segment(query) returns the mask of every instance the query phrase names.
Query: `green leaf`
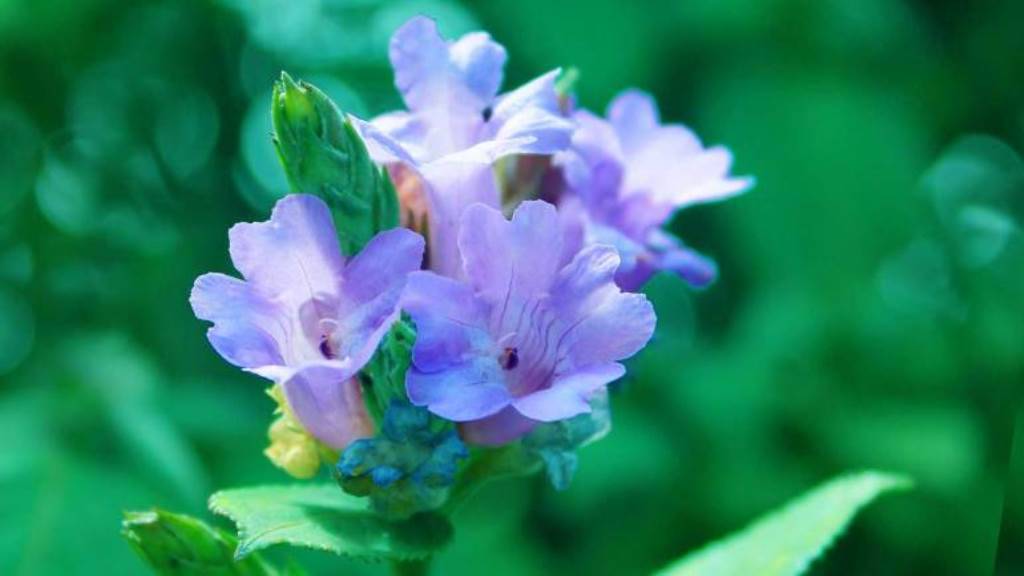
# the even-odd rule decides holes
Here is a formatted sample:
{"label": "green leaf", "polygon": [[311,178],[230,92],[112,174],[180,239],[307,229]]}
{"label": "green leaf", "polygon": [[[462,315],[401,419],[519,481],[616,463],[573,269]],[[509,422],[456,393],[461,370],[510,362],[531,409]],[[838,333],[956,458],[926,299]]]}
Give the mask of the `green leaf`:
{"label": "green leaf", "polygon": [[126,512],[122,524],[122,534],[156,573],[166,575],[270,576],[278,573],[256,554],[237,561],[232,557],[237,543],[234,537],[220,530],[211,527],[198,519],[161,510],[151,510],[140,512]]}
{"label": "green leaf", "polygon": [[352,557],[368,559],[408,560],[427,557],[447,543],[452,537],[452,527],[446,518],[437,514],[423,513],[403,521],[388,521],[368,508],[368,500],[345,494],[335,485],[300,484],[291,486],[273,486],[233,489],[216,492],[210,499],[210,507],[214,512],[228,517],[237,524],[240,543],[235,553],[235,558],[244,558],[253,552],[280,543],[322,550]]}
{"label": "green leaf", "polygon": [[757,574],[761,576],[794,576],[803,573],[843,531],[858,511],[880,495],[888,491],[909,488],[911,483],[907,478],[878,472],[866,471],[833,479],[780,509],[758,520],[743,530],[690,555],[661,571],[656,576],[684,576],[712,574],[722,576]]}
{"label": "green leaf", "polygon": [[399,226],[399,212],[397,196],[389,176],[371,160],[361,137],[352,124],[323,92],[308,83],[295,81],[282,72],[282,77],[274,86],[272,104],[272,121],[275,147],[293,191],[318,195],[327,203],[332,212],[343,251],[349,255],[356,253],[378,232]]}

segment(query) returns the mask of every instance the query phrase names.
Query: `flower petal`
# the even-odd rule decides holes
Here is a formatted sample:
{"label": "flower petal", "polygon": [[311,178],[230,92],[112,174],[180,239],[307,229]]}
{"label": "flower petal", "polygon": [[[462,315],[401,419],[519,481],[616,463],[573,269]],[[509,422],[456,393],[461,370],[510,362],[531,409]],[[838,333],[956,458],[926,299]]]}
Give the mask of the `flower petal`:
{"label": "flower petal", "polygon": [[537,140],[533,135],[521,135],[517,137],[492,140],[485,140],[459,151],[450,153],[436,162],[484,165],[488,167],[500,158],[515,154],[525,154],[530,152]]}
{"label": "flower petal", "polygon": [[631,150],[640,145],[649,134],[659,126],[659,116],[657,106],[652,96],[645,92],[633,88],[622,92],[609,104],[607,115],[609,122],[614,128],[625,149]]}
{"label": "flower petal", "polygon": [[247,368],[283,363],[279,344],[284,338],[276,318],[281,314],[276,306],[255,292],[247,282],[221,274],[211,273],[197,277],[189,299],[195,314],[199,319],[215,322],[206,335],[216,351],[227,361],[237,366]]}
{"label": "flower petal", "polygon": [[562,264],[562,244],[564,237],[557,212],[553,206],[543,201],[525,201],[517,209],[509,222],[499,210],[478,204],[466,209],[459,234],[459,242],[465,274],[481,298],[494,305],[501,306],[514,296],[521,300],[546,292],[552,284]]}
{"label": "flower petal", "polygon": [[230,251],[233,262],[255,291],[272,301],[282,302],[286,306],[296,310],[303,304],[312,300],[330,300],[336,298],[341,273],[344,263],[329,210],[323,201],[312,195],[297,194],[288,196],[278,201],[268,222],[235,224],[229,232]]}
{"label": "flower petal", "polygon": [[660,230],[654,230],[648,239],[648,245],[652,253],[654,264],[658,269],[672,272],[680,276],[692,286],[696,288],[704,288],[713,282],[717,276],[717,267],[714,261],[709,258],[686,246],[674,236]]}
{"label": "flower petal", "polygon": [[415,367],[409,368],[406,379],[406,386],[410,401],[415,405],[427,407],[434,414],[456,422],[476,420],[492,415],[509,405],[512,399],[505,387],[500,367],[493,357],[473,356],[464,363],[435,372],[422,372]]}
{"label": "flower petal", "polygon": [[421,236],[409,230],[400,228],[379,233],[355,256],[350,260],[344,271],[338,332],[343,335],[338,352],[340,356],[348,358],[360,368],[370,360],[380,341],[397,318],[399,302],[409,274],[419,269],[423,256],[424,242]]}
{"label": "flower petal", "polygon": [[436,21],[420,16],[410,20],[396,31],[390,42],[389,55],[395,74],[395,83],[410,111],[438,108],[478,114],[489,105],[500,87],[507,55],[504,48],[491,40],[490,36],[482,32],[469,33],[450,45],[440,36]]}
{"label": "flower petal", "polygon": [[373,435],[373,425],[365,409],[359,382],[353,377],[356,371],[351,369],[351,363],[334,362],[310,364],[295,371],[281,383],[290,408],[303,427],[319,440],[336,449],[343,449],[353,440]]}
{"label": "flower petal", "polygon": [[[561,115],[554,86],[560,71],[554,70],[537,78],[500,98],[494,109],[491,124],[499,127],[493,139],[497,141],[517,142],[503,148],[500,155],[517,154],[551,154],[568,148],[575,124]],[[525,143],[522,138],[529,138]]]}
{"label": "flower petal", "polygon": [[[496,42],[486,32],[472,32],[464,35],[450,46],[449,58],[454,69],[457,84],[470,92],[485,107],[493,101],[502,83],[504,67],[507,60],[507,53],[504,47]],[[482,107],[476,109],[482,111]]]}
{"label": "flower petal", "polygon": [[562,167],[568,187],[584,204],[593,217],[603,222],[614,222],[619,211],[621,188],[625,166],[617,136],[609,123],[582,109],[573,115],[578,129],[573,133],[571,150],[556,157],[556,164]]}
{"label": "flower petal", "polygon": [[402,228],[396,228],[379,233],[371,239],[361,251],[350,260],[344,270],[344,282],[342,289],[345,302],[352,303],[366,302],[375,299],[397,287],[401,290],[409,273],[419,270],[422,261],[425,243],[422,236],[410,230]]}
{"label": "flower petal", "polygon": [[479,420],[464,423],[460,425],[460,433],[464,440],[470,443],[481,445],[497,446],[509,443],[525,435],[540,423],[526,418],[513,407],[509,406],[492,416]]}
{"label": "flower petal", "polygon": [[425,136],[425,130],[414,116],[402,112],[398,112],[377,118],[371,123],[350,115],[346,116],[361,135],[371,157],[375,162],[383,164],[401,162],[414,169],[427,152],[417,148],[414,143],[421,142]]}
{"label": "flower petal", "polygon": [[617,163],[622,163],[624,158],[619,137],[610,123],[586,110],[579,110],[573,114],[573,120],[576,126],[576,130],[572,136],[572,149],[583,157],[587,164],[595,164],[602,161],[613,161]]}
{"label": "flower petal", "polygon": [[641,294],[623,293],[613,280],[620,261],[613,247],[601,245],[593,245],[582,250],[561,273],[551,293],[551,307],[560,310],[565,327],[557,345],[557,350],[565,350],[572,365],[563,368],[574,369],[626,359],[644,347],[653,334],[656,318],[652,304]]}
{"label": "flower petal", "polygon": [[647,247],[643,244],[634,240],[619,229],[591,222],[586,227],[586,238],[587,244],[599,244],[614,247],[620,261],[617,270],[617,277],[630,272],[642,265],[647,255]]}
{"label": "flower petal", "polygon": [[701,148],[699,141],[690,131],[681,126],[671,125],[659,128],[630,154],[624,187],[633,193],[642,192],[650,195],[651,202],[666,204],[678,209],[694,204],[722,200],[744,191],[754,183],[751,178],[734,178],[729,176],[732,159],[731,153],[723,147]]}
{"label": "flower petal", "polygon": [[429,272],[418,272],[410,275],[402,306],[417,325],[417,336],[413,351],[412,361],[415,367],[424,372],[434,372],[463,362],[465,358],[487,347],[490,339],[486,332],[486,309],[467,285]]}
{"label": "flower petal", "polygon": [[439,162],[424,166],[421,173],[426,187],[429,205],[429,232],[430,238],[428,264],[431,269],[450,277],[460,277],[462,272],[462,259],[460,255],[458,241],[460,223],[464,210],[472,204],[480,203],[497,208],[499,204],[499,193],[492,168],[486,164]]}
{"label": "flower petal", "polygon": [[437,415],[456,421],[476,420],[495,413],[511,401],[496,357],[495,346],[486,328],[486,309],[467,285],[429,272],[420,272],[410,275],[403,306],[416,324],[417,336],[413,351],[412,363],[406,377],[406,387],[410,399],[415,405],[426,406]]}
{"label": "flower petal", "polygon": [[555,116],[560,116],[560,111],[557,93],[554,87],[562,69],[554,69],[499,97],[493,109],[492,120],[499,124],[505,124],[524,111],[535,109],[543,111]]}
{"label": "flower petal", "polygon": [[549,388],[535,392],[515,400],[512,405],[522,415],[533,420],[551,422],[566,419],[590,411],[590,400],[593,394],[611,382],[625,375],[624,365],[612,363],[594,365],[556,377]]}

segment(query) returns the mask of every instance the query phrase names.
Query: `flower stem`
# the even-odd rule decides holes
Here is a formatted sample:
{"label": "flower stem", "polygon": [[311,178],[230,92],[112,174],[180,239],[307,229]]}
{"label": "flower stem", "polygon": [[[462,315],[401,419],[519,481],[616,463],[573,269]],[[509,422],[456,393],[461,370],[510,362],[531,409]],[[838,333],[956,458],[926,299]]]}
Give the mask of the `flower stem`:
{"label": "flower stem", "polygon": [[524,454],[522,448],[517,445],[511,445],[502,448],[481,450],[474,452],[469,461],[460,474],[452,488],[448,501],[441,510],[448,516],[452,515],[461,505],[485,483],[497,479],[529,475],[539,470],[539,463]]}

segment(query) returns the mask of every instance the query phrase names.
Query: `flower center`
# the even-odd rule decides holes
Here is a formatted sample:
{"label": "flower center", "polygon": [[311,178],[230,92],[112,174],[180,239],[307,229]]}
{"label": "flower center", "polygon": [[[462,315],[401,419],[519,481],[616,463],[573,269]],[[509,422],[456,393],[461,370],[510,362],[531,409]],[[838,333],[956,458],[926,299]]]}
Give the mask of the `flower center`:
{"label": "flower center", "polygon": [[338,358],[340,346],[337,336],[338,327],[337,322],[331,319],[321,319],[319,323],[321,334],[318,346],[318,350],[325,359],[332,360]]}
{"label": "flower center", "polygon": [[323,356],[327,359],[335,359],[337,355],[332,345],[330,336],[325,335],[321,339],[319,346],[319,350]]}
{"label": "flower center", "polygon": [[507,371],[515,369],[519,363],[519,358],[518,349],[515,347],[505,347],[503,351],[499,356],[498,361],[502,368]]}

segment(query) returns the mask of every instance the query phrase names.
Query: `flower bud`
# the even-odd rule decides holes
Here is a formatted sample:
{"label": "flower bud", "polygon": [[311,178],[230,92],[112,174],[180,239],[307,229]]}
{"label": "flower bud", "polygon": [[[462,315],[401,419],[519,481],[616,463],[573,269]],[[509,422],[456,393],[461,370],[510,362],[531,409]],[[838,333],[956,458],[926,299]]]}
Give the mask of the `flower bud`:
{"label": "flower bud", "polygon": [[277,466],[292,476],[299,479],[307,479],[314,476],[319,468],[320,461],[319,452],[315,439],[303,430],[296,428],[290,417],[280,416],[272,423],[268,431],[270,445],[264,450],[264,454]]}
{"label": "flower bud", "polygon": [[267,458],[275,465],[294,477],[300,479],[309,479],[316,475],[322,460],[333,461],[337,457],[332,451],[314,438],[298,421],[288,407],[287,402],[279,385],[275,385],[266,392],[276,401],[278,406],[275,412],[279,415],[272,423],[268,430],[269,446],[263,451]]}
{"label": "flower bud", "polygon": [[257,553],[240,560],[232,560],[237,544],[235,537],[192,517],[156,509],[137,512],[126,512],[122,524],[122,534],[141,557],[156,571],[162,574],[245,574],[251,576],[267,576],[278,573],[273,567],[263,561]]}
{"label": "flower bud", "polygon": [[399,213],[397,197],[389,176],[371,160],[361,136],[332,101],[321,91],[308,83],[295,81],[283,72],[281,78],[274,86],[272,101],[272,118],[275,148],[293,191],[317,195],[326,202],[332,213],[344,253],[348,255],[356,253],[378,232],[398,226]]}

